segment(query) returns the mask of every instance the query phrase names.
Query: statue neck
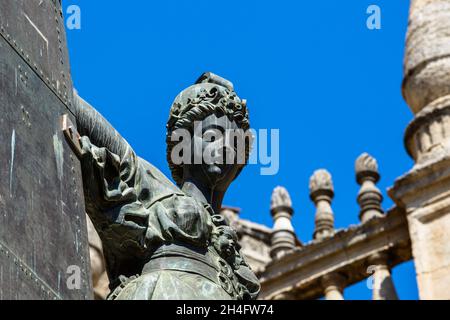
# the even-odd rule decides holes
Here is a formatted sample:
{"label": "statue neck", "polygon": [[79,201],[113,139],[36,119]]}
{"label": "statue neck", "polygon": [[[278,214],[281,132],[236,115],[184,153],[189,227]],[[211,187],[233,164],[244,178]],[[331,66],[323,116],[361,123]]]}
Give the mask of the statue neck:
{"label": "statue neck", "polygon": [[181,188],[183,192],[201,202],[206,204],[206,203],[210,205],[216,214],[219,214],[224,196],[225,193],[221,191],[203,186],[191,180],[185,180]]}

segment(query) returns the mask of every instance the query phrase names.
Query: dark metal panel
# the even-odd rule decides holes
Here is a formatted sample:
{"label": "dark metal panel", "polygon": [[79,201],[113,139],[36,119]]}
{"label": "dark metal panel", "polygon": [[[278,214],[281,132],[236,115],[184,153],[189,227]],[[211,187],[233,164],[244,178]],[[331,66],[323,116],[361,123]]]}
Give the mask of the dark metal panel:
{"label": "dark metal panel", "polygon": [[63,15],[62,16],[61,4],[59,0],[0,0],[0,33],[23,58],[35,71],[41,78],[60,98],[64,103],[70,106],[72,102],[72,82],[70,74],[70,70]]}
{"label": "dark metal panel", "polygon": [[[60,117],[68,110],[61,101],[6,41],[0,36],[0,299],[91,299],[91,289],[87,235],[80,166],[78,160],[67,143],[60,127]],[[80,268],[82,281],[80,290],[72,290],[67,287],[68,266],[76,266]]]}

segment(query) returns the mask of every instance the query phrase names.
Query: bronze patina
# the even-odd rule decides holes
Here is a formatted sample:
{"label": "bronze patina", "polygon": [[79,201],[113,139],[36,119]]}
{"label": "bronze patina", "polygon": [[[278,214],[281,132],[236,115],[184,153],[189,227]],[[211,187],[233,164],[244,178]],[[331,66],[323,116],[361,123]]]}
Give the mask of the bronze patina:
{"label": "bronze patina", "polygon": [[[235,93],[232,83],[212,73],[205,73],[191,86],[180,93],[172,105],[167,126],[167,157],[175,185],[150,163],[138,157],[130,146],[106,120],[92,107],[76,95],[76,117],[80,137],[79,144],[74,144],[79,151],[82,168],[86,209],[102,240],[111,288],[109,299],[125,300],[145,299],[256,299],[260,288],[259,281],[241,255],[236,233],[220,213],[223,197],[231,182],[238,176],[245,164],[236,162],[238,154],[230,139],[225,139],[220,144],[215,141],[207,141],[195,133],[194,122],[201,122],[202,133],[209,130],[218,130],[226,135],[229,130],[241,129],[242,133],[249,128],[248,113],[245,100],[241,100]],[[172,152],[176,144],[172,136],[179,128],[192,132],[192,145],[199,142],[200,148],[192,148],[191,159],[200,155],[207,148],[221,148],[234,151],[234,161],[221,163],[173,163]],[[248,139],[245,148],[240,150],[248,161],[250,143]]]}

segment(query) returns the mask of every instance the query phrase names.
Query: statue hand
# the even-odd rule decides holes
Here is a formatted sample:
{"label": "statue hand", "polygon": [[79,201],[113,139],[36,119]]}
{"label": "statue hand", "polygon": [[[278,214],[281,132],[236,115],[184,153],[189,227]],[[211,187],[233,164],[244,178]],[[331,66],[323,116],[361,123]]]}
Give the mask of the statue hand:
{"label": "statue hand", "polygon": [[85,136],[82,136],[80,139],[80,143],[82,151],[83,156],[85,156],[91,154],[92,144],[90,141],[89,137]]}

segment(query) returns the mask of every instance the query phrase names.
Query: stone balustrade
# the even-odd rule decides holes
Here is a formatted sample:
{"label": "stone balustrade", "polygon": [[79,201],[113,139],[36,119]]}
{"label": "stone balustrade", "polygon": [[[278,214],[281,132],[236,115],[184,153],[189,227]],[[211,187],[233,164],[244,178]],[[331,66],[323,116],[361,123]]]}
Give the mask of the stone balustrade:
{"label": "stone balustrade", "polygon": [[398,299],[391,277],[391,269],[401,262],[414,259],[420,299],[450,299],[450,190],[450,0],[411,0],[404,61],[403,96],[414,116],[405,133],[404,142],[407,151],[414,161],[413,167],[396,181],[388,193],[395,203],[395,207],[385,214],[382,208],[382,194],[376,185],[380,177],[376,160],[368,154],[361,155],[355,163],[356,179],[361,188],[356,198],[360,208],[359,216],[360,224],[344,230],[334,230],[334,218],[331,203],[334,193],[330,174],[323,170],[315,172],[310,182],[311,197],[316,206],[315,227],[313,241],[295,249],[268,264],[262,274],[262,299],[270,299],[274,297],[288,296],[295,299],[312,299],[325,296],[326,299],[342,299],[344,288],[354,283],[370,277],[373,290],[373,299]]}
{"label": "stone balustrade", "polygon": [[[323,169],[315,171],[310,180],[310,196],[316,207],[315,226],[312,242],[295,246],[291,215],[283,215],[286,219],[283,224],[275,222],[273,234],[277,234],[278,230],[290,230],[284,234],[284,241],[273,238],[271,252],[276,252],[261,274],[262,291],[260,299],[316,299],[322,297],[328,300],[343,300],[345,287],[370,278],[373,300],[393,300],[398,298],[392,279],[391,269],[401,263],[412,259],[410,238],[405,212],[399,208],[393,208],[386,215],[382,207],[382,193],[376,185],[380,178],[377,161],[365,152],[355,161],[355,176],[360,189],[356,197],[360,208],[359,216],[360,224],[344,229],[335,229],[332,202],[334,195],[334,188],[331,174]],[[288,194],[284,188],[279,187],[273,192],[276,194],[283,190],[283,194]],[[286,245],[281,250],[280,242]],[[289,206],[289,213],[294,210]],[[278,254],[282,250],[283,254]]]}

